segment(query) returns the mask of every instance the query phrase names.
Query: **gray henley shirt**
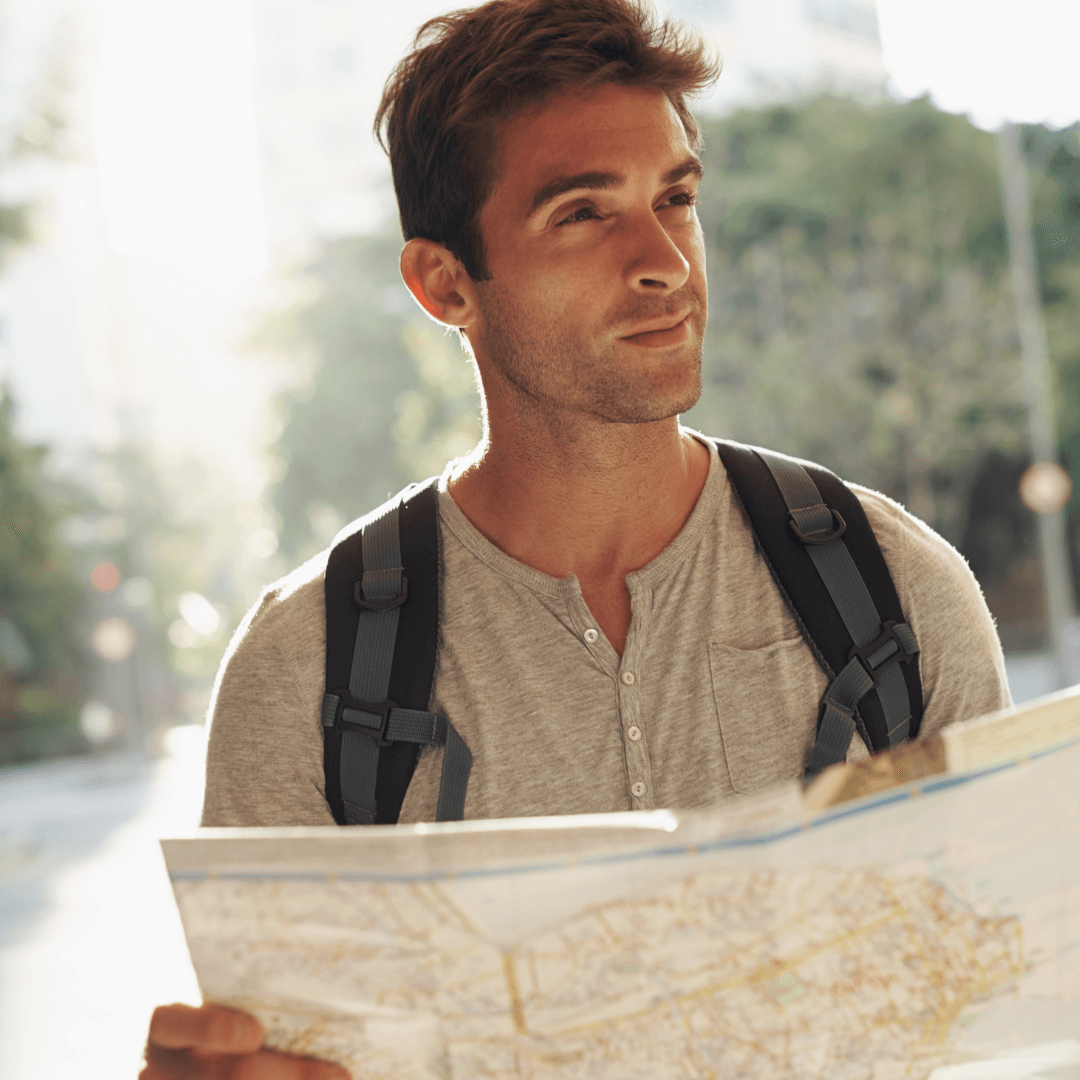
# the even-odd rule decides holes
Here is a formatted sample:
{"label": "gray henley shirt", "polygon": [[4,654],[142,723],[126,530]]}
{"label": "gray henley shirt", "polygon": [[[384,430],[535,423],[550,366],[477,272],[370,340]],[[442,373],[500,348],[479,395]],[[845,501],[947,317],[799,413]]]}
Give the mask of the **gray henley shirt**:
{"label": "gray henley shirt", "polygon": [[[438,509],[441,623],[431,709],[449,717],[475,757],[465,808],[465,818],[530,816],[698,806],[765,789],[799,775],[813,738],[826,678],[806,644],[759,551],[713,446],[708,480],[690,517],[670,547],[627,577],[633,619],[621,659],[596,625],[574,576],[557,580],[513,559],[480,535],[440,483]],[[265,590],[234,636],[219,671],[212,701],[203,824],[214,826],[333,825],[324,792],[320,705],[323,692],[325,640],[323,584],[325,551]],[[881,546],[905,613],[919,642],[925,705],[922,734],[1010,704],[1000,644],[978,585],[958,551],[884,495],[854,486]],[[402,822],[434,820],[443,751],[424,749],[402,809]],[[867,753],[856,735],[849,758]]]}

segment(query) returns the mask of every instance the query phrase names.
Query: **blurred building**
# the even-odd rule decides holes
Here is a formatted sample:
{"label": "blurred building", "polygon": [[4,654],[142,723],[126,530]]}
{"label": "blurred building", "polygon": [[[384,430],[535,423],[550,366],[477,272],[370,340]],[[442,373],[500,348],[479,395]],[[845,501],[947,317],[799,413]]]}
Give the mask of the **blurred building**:
{"label": "blurred building", "polygon": [[17,397],[19,430],[28,439],[50,444],[71,456],[86,446],[115,438],[118,370],[112,356],[114,334],[111,266],[96,176],[88,151],[89,119],[85,94],[80,93],[87,75],[77,44],[82,27],[78,12],[70,0],[12,0],[4,6],[0,35],[0,205],[31,207],[34,243],[9,255],[0,284],[0,381]]}
{"label": "blurred building", "polygon": [[707,107],[722,110],[826,90],[873,98],[883,93],[888,75],[883,64],[875,0],[662,0],[663,6],[673,14],[694,23],[718,48],[724,60],[723,74]]}
{"label": "blurred building", "polygon": [[255,99],[270,249],[294,255],[302,252],[312,240],[361,233],[395,214],[387,160],[372,135],[373,119],[387,74],[406,49],[421,23],[456,6],[443,0],[397,0],[392,4],[376,4],[355,0],[252,0],[255,40]]}

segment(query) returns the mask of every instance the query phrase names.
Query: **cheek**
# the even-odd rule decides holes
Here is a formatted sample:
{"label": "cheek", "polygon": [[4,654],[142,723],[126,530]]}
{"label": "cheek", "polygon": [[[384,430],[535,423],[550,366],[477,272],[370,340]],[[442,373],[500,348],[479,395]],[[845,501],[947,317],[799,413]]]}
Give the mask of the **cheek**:
{"label": "cheek", "polygon": [[583,297],[587,295],[587,279],[575,273],[573,267],[552,267],[548,266],[524,276],[518,294],[524,307],[533,319],[549,322],[556,320],[562,321],[580,314]]}

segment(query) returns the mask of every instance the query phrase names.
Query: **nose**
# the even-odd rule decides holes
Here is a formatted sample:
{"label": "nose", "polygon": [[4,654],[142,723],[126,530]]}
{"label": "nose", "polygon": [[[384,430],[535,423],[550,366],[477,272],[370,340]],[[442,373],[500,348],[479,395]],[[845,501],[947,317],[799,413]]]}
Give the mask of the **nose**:
{"label": "nose", "polygon": [[630,230],[627,265],[628,284],[636,291],[659,293],[677,290],[686,283],[690,275],[690,264],[667,230],[654,213],[650,211],[635,220]]}

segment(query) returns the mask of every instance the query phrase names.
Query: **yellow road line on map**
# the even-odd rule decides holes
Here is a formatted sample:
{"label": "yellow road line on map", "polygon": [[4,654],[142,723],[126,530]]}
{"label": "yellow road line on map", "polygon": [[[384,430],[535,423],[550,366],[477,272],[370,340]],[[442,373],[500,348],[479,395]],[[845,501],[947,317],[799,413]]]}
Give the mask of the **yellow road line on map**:
{"label": "yellow road line on map", "polygon": [[508,952],[503,954],[503,971],[510,1002],[511,1015],[515,1029],[520,1034],[527,1034],[523,1005],[518,984],[514,960]]}

